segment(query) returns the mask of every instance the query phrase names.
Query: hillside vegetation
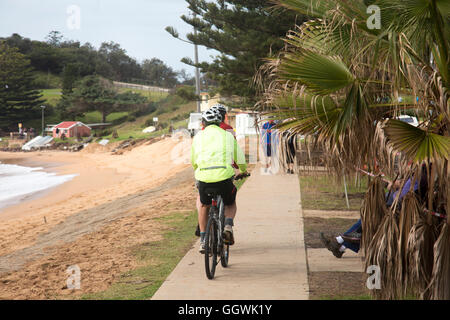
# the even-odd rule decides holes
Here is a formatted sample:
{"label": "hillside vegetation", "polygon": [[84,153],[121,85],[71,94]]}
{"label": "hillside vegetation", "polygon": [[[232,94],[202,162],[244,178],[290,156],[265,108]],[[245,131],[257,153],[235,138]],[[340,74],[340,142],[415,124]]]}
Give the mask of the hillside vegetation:
{"label": "hillside vegetation", "polygon": [[[115,112],[108,115],[106,119],[108,123],[112,123],[113,125],[105,129],[93,131],[96,136],[112,140],[123,140],[131,138],[137,139],[142,138],[148,138],[170,132],[168,127],[172,126],[174,130],[183,127],[187,127],[187,123],[190,113],[196,110],[196,101],[188,101],[174,94],[169,94],[162,92],[153,92],[149,91],[120,88],[120,92],[132,91],[145,96],[156,105],[156,110],[148,114],[137,117],[135,117],[128,112]],[[87,124],[94,123],[102,123],[102,117],[101,113],[96,111],[86,113],[83,117],[77,117],[74,119],[60,119],[58,115],[54,114],[45,117],[45,124],[56,124],[62,121],[80,121]],[[58,102],[61,97],[61,89],[42,89],[43,96],[47,103],[52,105]],[[41,128],[41,119],[36,119],[27,122],[23,125],[27,128],[32,127],[39,129]],[[142,133],[143,129],[153,125],[159,129],[152,133]],[[158,123],[154,125],[153,120],[154,116],[158,118]],[[113,138],[114,130],[118,133],[118,138]]]}

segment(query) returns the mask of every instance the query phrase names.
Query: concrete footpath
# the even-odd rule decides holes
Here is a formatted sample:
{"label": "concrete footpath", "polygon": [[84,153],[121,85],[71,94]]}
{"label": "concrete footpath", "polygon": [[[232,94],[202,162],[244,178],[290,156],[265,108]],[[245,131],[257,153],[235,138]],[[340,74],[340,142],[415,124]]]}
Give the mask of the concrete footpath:
{"label": "concrete footpath", "polygon": [[234,229],[236,244],[230,248],[230,259],[228,268],[224,268],[218,263],[214,280],[208,280],[205,273],[204,256],[198,253],[198,241],[180,262],[152,298],[156,300],[214,300],[218,299],[233,300],[308,299],[309,295],[306,256],[304,241],[299,182],[297,175],[262,175],[258,165],[252,172],[252,176],[248,179],[238,193],[237,200],[238,210]]}

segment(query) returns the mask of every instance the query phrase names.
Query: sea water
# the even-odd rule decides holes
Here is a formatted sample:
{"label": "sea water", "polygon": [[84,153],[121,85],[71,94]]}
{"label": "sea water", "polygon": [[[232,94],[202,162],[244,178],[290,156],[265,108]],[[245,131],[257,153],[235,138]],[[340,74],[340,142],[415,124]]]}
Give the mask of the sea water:
{"label": "sea water", "polygon": [[10,164],[4,164],[0,163],[0,211],[7,206],[19,203],[30,198],[32,196],[47,189],[55,187],[64,183],[74,178],[77,175],[57,175],[57,174],[44,171],[42,167],[28,167]]}

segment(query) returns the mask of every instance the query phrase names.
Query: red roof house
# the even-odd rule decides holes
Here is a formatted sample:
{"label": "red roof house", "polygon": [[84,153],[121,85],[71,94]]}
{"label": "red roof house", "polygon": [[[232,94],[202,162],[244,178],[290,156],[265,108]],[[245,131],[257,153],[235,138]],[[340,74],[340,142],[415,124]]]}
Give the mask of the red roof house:
{"label": "red roof house", "polygon": [[53,127],[53,138],[60,138],[64,134],[67,138],[74,137],[83,137],[90,136],[91,134],[91,128],[81,122],[73,121],[65,121],[67,122],[62,122],[59,124]]}

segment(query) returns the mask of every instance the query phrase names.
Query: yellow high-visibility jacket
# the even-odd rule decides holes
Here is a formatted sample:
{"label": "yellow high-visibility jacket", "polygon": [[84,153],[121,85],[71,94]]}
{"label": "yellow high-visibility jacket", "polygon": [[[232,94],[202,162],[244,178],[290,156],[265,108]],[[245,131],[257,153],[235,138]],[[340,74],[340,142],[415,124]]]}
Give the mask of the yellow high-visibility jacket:
{"label": "yellow high-visibility jacket", "polygon": [[203,130],[198,132],[194,138],[191,148],[191,162],[195,172],[195,179],[207,183],[213,183],[229,179],[235,174],[232,166],[233,161],[238,165],[240,172],[245,172],[247,168],[245,160],[245,155],[232,134],[215,125],[209,125]]}

